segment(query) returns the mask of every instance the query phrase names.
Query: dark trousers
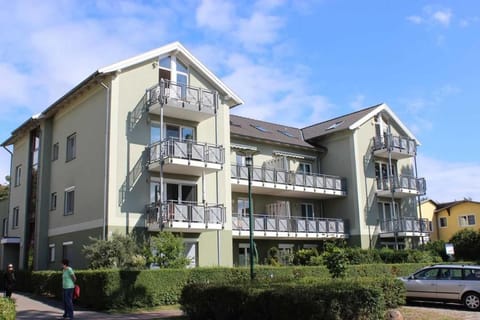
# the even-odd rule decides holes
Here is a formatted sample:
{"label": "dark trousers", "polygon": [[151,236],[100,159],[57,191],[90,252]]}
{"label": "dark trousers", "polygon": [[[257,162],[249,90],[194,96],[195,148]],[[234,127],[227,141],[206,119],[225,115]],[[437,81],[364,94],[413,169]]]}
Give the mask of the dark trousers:
{"label": "dark trousers", "polygon": [[70,289],[63,289],[63,297],[64,311],[64,315],[62,316],[67,317],[73,319],[73,312],[74,314],[73,305],[73,293],[74,289],[72,288],[68,288]]}
{"label": "dark trousers", "polygon": [[8,287],[7,287],[5,291],[5,297],[10,298],[11,298],[12,292],[13,291],[12,288]]}

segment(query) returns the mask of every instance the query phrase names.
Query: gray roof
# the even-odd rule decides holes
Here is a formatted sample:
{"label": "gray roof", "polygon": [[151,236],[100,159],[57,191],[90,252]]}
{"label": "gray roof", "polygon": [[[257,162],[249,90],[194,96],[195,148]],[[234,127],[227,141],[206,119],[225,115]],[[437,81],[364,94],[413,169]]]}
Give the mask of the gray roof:
{"label": "gray roof", "polygon": [[230,131],[232,136],[235,136],[250,139],[266,140],[282,144],[293,145],[300,147],[314,149],[313,146],[304,141],[301,130],[302,129],[267,122],[243,117],[235,115],[230,115]]}
{"label": "gray roof", "polygon": [[336,132],[346,130],[353,124],[364,117],[382,104],[377,105],[373,106],[351,113],[335,118],[307,127],[302,129],[303,134],[306,141]]}

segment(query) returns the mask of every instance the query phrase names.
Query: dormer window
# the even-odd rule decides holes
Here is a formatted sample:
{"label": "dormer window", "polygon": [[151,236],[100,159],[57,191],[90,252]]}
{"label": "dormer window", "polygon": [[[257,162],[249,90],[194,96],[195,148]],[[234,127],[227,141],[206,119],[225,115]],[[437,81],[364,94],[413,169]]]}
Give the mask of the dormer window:
{"label": "dormer window", "polygon": [[251,124],[251,126],[260,131],[264,133],[270,132],[270,131],[263,127],[259,125],[255,125]]}
{"label": "dormer window", "polygon": [[336,128],[341,125],[344,121],[342,120],[343,121],[338,121],[331,125],[327,128],[325,129],[327,130],[331,130]]}

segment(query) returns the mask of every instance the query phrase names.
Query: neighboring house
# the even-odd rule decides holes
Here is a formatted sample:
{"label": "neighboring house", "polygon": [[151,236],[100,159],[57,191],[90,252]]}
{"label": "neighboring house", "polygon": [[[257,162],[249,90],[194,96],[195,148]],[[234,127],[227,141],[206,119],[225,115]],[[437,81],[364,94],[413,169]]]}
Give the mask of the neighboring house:
{"label": "neighboring house", "polygon": [[244,103],[240,98],[179,43],[176,42],[98,70],[41,113],[25,121],[2,145],[13,148],[11,171],[12,182],[7,235],[1,241],[18,252],[20,268],[57,269],[62,258],[69,258],[76,268],[86,267],[81,250],[91,237],[107,239],[114,233],[140,232],[151,235],[167,230],[183,236],[192,266],[241,265],[248,263],[249,231],[248,161],[252,158],[251,177],[253,229],[260,262],[266,259],[269,247],[277,247],[284,258],[298,248],[319,247],[328,239],[346,239],[350,244],[364,247],[387,246],[399,248],[416,246],[422,237],[428,237],[428,221],[418,219],[416,210],[419,196],[425,194],[425,180],[416,176],[415,158],[418,141],[385,103],[304,128],[296,128],[230,115],[230,109]]}
{"label": "neighboring house", "polygon": [[420,204],[418,207],[418,216],[429,221],[430,237],[430,239],[426,238],[423,239],[425,243],[431,240],[433,241],[438,240],[437,237],[438,231],[438,227],[439,226],[434,223],[433,224],[435,211],[437,208],[437,203],[434,201],[430,199],[423,199],[425,200],[421,200]]}
{"label": "neighboring house", "polygon": [[468,200],[462,200],[460,201],[456,201],[445,203],[438,203],[434,212],[433,223],[436,229],[432,234],[432,240],[442,240],[446,242],[449,242],[453,235],[457,232],[468,228],[477,231],[480,229],[480,202]]}

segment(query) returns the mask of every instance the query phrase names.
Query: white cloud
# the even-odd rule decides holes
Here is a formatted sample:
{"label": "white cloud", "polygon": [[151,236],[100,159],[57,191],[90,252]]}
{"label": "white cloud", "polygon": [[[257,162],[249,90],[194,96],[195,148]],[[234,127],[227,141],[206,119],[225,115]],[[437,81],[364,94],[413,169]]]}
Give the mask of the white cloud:
{"label": "white cloud", "polygon": [[441,10],[434,12],[431,16],[432,19],[436,22],[444,26],[448,27],[450,23],[452,16],[451,10],[447,10]]}
{"label": "white cloud", "polygon": [[405,18],[409,21],[415,24],[420,24],[424,22],[423,18],[419,16],[408,16],[410,17]]}
{"label": "white cloud", "polygon": [[29,90],[28,90],[31,80],[28,75],[23,73],[18,70],[13,66],[8,64],[0,64],[0,74],[2,75],[0,78],[0,100],[2,104],[6,103],[11,104],[27,104],[29,100],[28,95]]}
{"label": "white cloud", "polygon": [[480,198],[480,163],[472,163],[448,162],[419,155],[417,160],[418,168],[418,173],[420,177],[425,177],[427,185],[427,196],[435,201],[444,202],[463,199],[465,197],[470,197],[477,202]]}
{"label": "white cloud", "polygon": [[260,12],[255,12],[247,19],[241,19],[239,23],[239,28],[235,33],[246,49],[253,50],[257,50],[259,46],[273,43],[277,40],[279,29],[285,24],[281,18],[272,15],[268,15]]}
{"label": "white cloud", "polygon": [[233,24],[236,20],[234,13],[234,7],[232,3],[226,1],[218,0],[202,0],[196,11],[196,22],[199,27],[204,27],[220,32],[225,32],[231,29]]}

